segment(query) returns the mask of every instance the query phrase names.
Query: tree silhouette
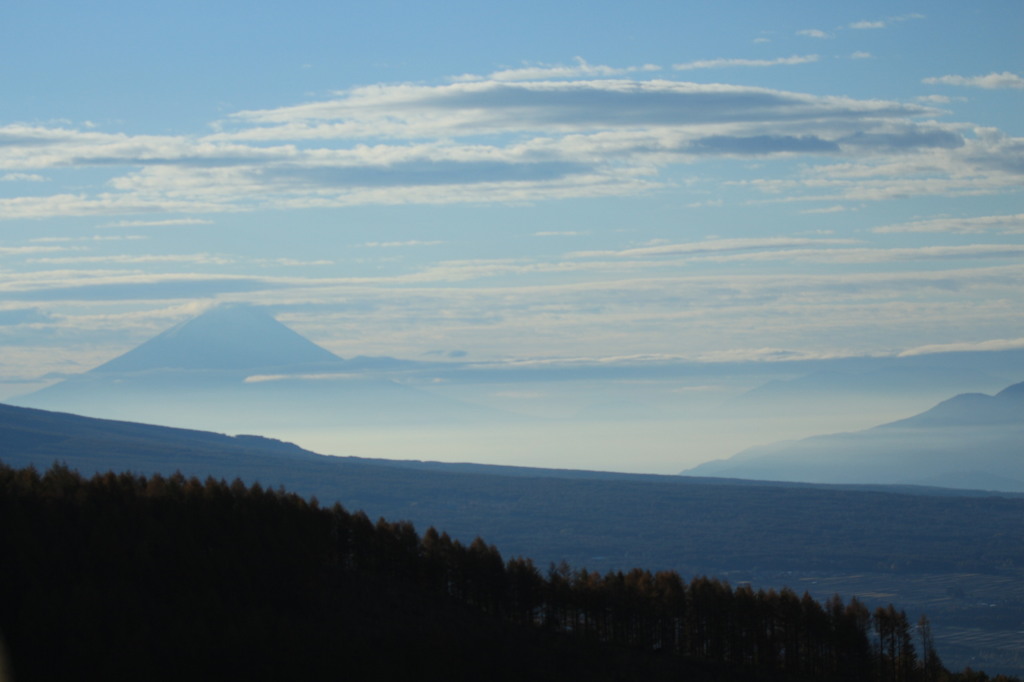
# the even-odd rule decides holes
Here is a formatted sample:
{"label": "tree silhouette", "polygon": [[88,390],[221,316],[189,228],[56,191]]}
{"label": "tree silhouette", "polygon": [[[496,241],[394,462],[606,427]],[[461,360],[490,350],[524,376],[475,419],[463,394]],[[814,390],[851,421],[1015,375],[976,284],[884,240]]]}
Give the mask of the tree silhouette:
{"label": "tree silhouette", "polygon": [[919,658],[906,614],[891,605],[871,612],[857,600],[832,597],[823,605],[790,589],[763,591],[699,575],[687,583],[676,572],[636,569],[601,574],[560,562],[542,575],[529,558],[503,559],[497,548],[476,537],[468,546],[431,527],[420,537],[410,522],[370,521],[367,515],[240,481],[106,473],[87,480],[60,464],[41,474],[33,468],[15,470],[0,464],[0,630],[6,637],[15,679],[135,678],[158,669],[151,677],[178,679],[197,676],[261,679],[346,676],[356,679],[478,679],[484,669],[492,679],[560,679],[575,674],[587,679],[701,679],[702,671],[727,679],[961,682],[989,679],[973,670],[951,675],[939,662],[927,618],[918,621]]}

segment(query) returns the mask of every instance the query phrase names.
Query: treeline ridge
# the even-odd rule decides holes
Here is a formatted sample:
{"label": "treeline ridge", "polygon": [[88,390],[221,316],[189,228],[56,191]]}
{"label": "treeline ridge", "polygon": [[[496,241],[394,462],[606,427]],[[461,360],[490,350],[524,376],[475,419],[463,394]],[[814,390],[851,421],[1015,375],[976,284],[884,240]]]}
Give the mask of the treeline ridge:
{"label": "treeline ridge", "polygon": [[694,679],[956,682],[990,679],[982,673],[945,671],[934,650],[925,617],[914,625],[894,606],[870,611],[855,598],[847,602],[836,596],[823,604],[789,589],[765,591],[701,576],[687,582],[675,572],[637,569],[601,574],[561,563],[541,572],[529,558],[503,559],[498,549],[479,538],[467,545],[431,527],[421,537],[409,522],[371,521],[364,513],[260,486],[222,480],[107,473],[87,479],[58,463],[44,473],[0,465],[0,545],[6,553],[0,567],[0,632],[6,639],[13,680],[81,676],[166,678],[240,676],[271,679],[283,674],[350,675],[366,679],[559,679],[565,667],[589,668],[590,679]]}

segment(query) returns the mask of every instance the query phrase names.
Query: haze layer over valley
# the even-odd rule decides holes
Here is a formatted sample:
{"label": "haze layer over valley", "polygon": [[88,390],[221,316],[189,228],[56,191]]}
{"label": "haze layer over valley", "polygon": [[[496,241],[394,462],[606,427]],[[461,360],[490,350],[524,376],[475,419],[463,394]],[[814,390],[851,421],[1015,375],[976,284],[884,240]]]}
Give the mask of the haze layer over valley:
{"label": "haze layer over valley", "polygon": [[[1006,386],[1008,376],[1024,374],[1024,353],[1016,351],[766,363],[727,363],[641,362],[605,367],[596,364],[500,366],[449,358],[425,361],[366,355],[343,359],[276,321],[269,311],[247,305],[217,306],[86,372],[9,402],[98,417],[233,433],[252,433],[288,440],[318,452],[342,455],[670,474],[756,446],[838,430],[858,430],[915,414],[956,392]],[[817,480],[796,470],[780,468],[754,477],[781,480]],[[869,468],[860,482],[909,482]],[[710,464],[694,473],[747,477],[742,468],[731,474]],[[857,469],[856,453],[850,453],[843,465]],[[934,474],[925,468],[914,482],[925,482]],[[829,459],[818,457],[816,466],[829,468]]]}
{"label": "haze layer over valley", "polygon": [[752,448],[725,460],[709,462],[682,472],[687,475],[823,483],[863,483],[880,482],[1024,492],[1024,383],[1017,383],[992,396],[978,393],[960,394],[918,415],[859,432],[821,436]]}

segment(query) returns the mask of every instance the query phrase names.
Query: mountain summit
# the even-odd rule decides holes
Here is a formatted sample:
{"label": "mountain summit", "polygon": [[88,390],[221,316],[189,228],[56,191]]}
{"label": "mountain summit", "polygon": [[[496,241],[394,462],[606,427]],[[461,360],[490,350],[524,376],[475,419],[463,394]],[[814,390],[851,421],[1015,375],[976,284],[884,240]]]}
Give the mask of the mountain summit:
{"label": "mountain summit", "polygon": [[972,426],[1015,425],[1024,428],[1024,382],[1019,382],[1004,389],[994,396],[978,393],[970,393],[960,394],[940,403],[924,413],[886,425],[880,428]]}
{"label": "mountain summit", "polygon": [[384,357],[357,357],[348,361],[313,343],[275,319],[265,309],[247,305],[219,306],[165,331],[132,350],[89,371],[9,401],[16,405],[102,418],[239,433],[293,432],[386,425],[391,429],[414,424],[475,424],[484,419],[505,419],[490,409],[446,398],[396,380],[396,375],[406,376],[424,368],[419,363]]}
{"label": "mountain summit", "polygon": [[94,369],[91,373],[118,373],[157,370],[249,370],[285,366],[342,363],[341,358],[310,341],[281,323],[260,307],[242,304],[228,304],[213,308],[162,333],[130,351]]}

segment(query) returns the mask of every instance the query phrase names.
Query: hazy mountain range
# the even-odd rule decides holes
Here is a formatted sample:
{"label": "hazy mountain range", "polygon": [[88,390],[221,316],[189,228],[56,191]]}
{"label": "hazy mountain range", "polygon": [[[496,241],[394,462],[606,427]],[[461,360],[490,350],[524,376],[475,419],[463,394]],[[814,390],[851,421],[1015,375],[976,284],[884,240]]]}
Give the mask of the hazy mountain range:
{"label": "hazy mountain range", "polygon": [[687,474],[751,479],[835,483],[885,482],[1024,492],[1024,386],[1024,382],[1010,386],[993,396],[977,393],[957,395],[918,415],[859,432],[817,436],[801,440],[751,448],[728,459],[705,463],[683,472]]}

